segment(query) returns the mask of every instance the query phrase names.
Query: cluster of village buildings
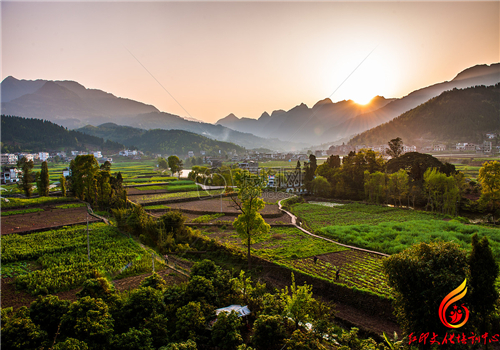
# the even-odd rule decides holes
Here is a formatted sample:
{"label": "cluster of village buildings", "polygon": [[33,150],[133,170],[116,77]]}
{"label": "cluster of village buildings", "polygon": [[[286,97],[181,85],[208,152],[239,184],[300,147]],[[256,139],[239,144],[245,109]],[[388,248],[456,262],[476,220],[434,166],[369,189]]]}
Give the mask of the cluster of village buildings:
{"label": "cluster of village buildings", "polygon": [[[192,151],[188,151],[187,156],[179,158],[191,158],[197,156],[203,157],[203,163],[214,167],[218,167],[222,166],[223,162],[231,161],[238,164],[239,168],[252,170],[258,168],[260,161],[276,160],[293,162],[309,160],[309,154],[305,153],[277,152],[266,153],[253,150],[248,150],[244,155],[240,155],[234,150],[223,155],[212,156],[206,155],[206,151],[201,151],[199,155]],[[414,152],[420,152],[424,153],[433,152],[473,152],[487,154],[500,153],[500,146],[494,146],[491,140],[497,138],[497,133],[486,133],[486,141],[478,144],[467,142],[461,142],[451,146],[439,143],[420,147],[413,145],[403,145],[403,153]],[[62,161],[66,163],[78,155],[83,155],[92,154],[101,164],[107,161],[112,163],[113,159],[102,155],[101,151],[90,152],[72,151],[68,154],[65,152],[53,152],[23,153],[1,154],[1,165],[12,165],[16,164],[18,160],[24,157],[28,160],[43,162],[58,157]],[[341,145],[334,145],[326,150],[316,150],[312,153],[317,157],[326,157],[330,155],[345,155],[351,152],[357,152],[362,149],[370,149],[385,155],[388,148],[387,144],[371,146],[367,145],[357,145],[355,146],[343,144]],[[17,176],[18,170],[14,168],[7,168],[1,174],[2,183],[17,181]],[[141,159],[144,153],[137,150],[121,150],[118,155],[128,157],[135,159]],[[161,154],[153,154],[152,157],[161,157]]]}

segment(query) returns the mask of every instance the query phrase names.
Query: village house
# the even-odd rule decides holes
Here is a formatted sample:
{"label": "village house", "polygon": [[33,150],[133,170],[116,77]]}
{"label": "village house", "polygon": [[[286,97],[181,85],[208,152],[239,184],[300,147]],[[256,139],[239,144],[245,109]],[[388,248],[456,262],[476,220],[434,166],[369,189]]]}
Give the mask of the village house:
{"label": "village house", "polygon": [[445,151],[446,149],[446,145],[442,144],[435,144],[437,145],[433,145],[433,151]]}
{"label": "village house", "polygon": [[14,167],[11,168],[8,168],[1,172],[0,175],[0,182],[3,184],[19,182],[19,175],[23,172]]}
{"label": "village house", "polygon": [[14,154],[9,154],[5,153],[7,154],[1,154],[1,164],[16,164],[18,160],[18,156]]}
{"label": "village house", "polygon": [[472,143],[458,143],[456,144],[456,148],[457,150],[466,151],[475,151],[476,149],[476,145]]}

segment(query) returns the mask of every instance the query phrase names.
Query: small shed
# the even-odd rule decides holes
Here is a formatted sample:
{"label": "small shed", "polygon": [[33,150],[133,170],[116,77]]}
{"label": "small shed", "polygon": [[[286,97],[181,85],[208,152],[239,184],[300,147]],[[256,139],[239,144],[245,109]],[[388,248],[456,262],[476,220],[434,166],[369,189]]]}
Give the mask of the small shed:
{"label": "small shed", "polygon": [[222,312],[226,312],[230,313],[231,311],[235,311],[238,315],[240,317],[248,316],[251,312],[248,308],[248,306],[235,305],[231,305],[226,307],[217,309],[215,311],[216,315],[217,315]]}

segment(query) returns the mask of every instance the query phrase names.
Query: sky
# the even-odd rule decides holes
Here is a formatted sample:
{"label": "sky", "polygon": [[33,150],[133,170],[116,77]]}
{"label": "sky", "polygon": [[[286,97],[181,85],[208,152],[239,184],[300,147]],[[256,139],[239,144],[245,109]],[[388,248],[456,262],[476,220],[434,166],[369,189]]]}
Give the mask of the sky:
{"label": "sky", "polygon": [[333,102],[350,99],[362,104],[377,94],[389,98],[399,98],[417,89],[454,78],[462,70],[477,64],[492,64],[500,61],[500,2],[239,2],[141,2],[137,1],[81,2],[66,1],[52,2],[1,1],[1,79],[11,76],[20,79],[74,80],[83,85],[156,106],[159,110],[212,123],[232,113],[239,117],[258,118],[265,111],[288,110],[301,103],[312,107],[317,101],[329,97]]}

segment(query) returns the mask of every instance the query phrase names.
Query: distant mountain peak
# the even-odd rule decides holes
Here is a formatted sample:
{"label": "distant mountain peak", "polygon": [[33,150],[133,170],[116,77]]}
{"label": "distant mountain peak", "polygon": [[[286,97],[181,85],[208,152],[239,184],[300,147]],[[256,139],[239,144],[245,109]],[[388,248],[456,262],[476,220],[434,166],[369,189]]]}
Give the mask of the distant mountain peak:
{"label": "distant mountain peak", "polygon": [[271,117],[267,112],[263,112],[262,114],[258,119],[258,120],[270,118]]}
{"label": "distant mountain peak", "polygon": [[321,105],[328,105],[333,104],[332,100],[330,98],[326,98],[322,100],[319,100],[313,107],[313,108]]}
{"label": "distant mountain peak", "polygon": [[500,74],[500,63],[494,63],[490,65],[484,64],[476,65],[472,67],[466,69],[457,74],[457,76],[451,81],[457,81],[466,79],[473,78],[485,75],[496,74]]}
{"label": "distant mountain peak", "polygon": [[240,119],[237,117],[232,113],[231,113],[225,117],[220,119],[214,123],[215,125],[219,124],[221,125],[225,123],[230,123],[239,121]]}

